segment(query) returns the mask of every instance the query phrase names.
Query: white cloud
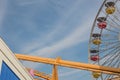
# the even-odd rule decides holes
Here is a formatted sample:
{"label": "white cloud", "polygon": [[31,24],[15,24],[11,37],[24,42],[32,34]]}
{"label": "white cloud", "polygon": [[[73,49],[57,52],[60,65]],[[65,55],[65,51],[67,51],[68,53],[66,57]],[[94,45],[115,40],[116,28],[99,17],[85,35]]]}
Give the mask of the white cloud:
{"label": "white cloud", "polygon": [[55,53],[61,50],[63,50],[70,47],[75,45],[81,42],[83,42],[87,40],[88,38],[87,34],[89,31],[88,32],[89,29],[87,25],[86,24],[82,27],[78,27],[75,31],[72,32],[74,33],[72,33],[65,38],[60,41],[55,43],[51,46],[47,46],[34,52],[34,53],[38,53],[35,55],[45,56],[49,56],[54,54],[47,54],[50,53]]}
{"label": "white cloud", "polygon": [[[43,45],[45,43],[49,42],[50,40],[56,36],[56,34],[61,34],[60,31],[61,30],[68,28],[64,26],[66,25],[64,25],[68,19],[69,18],[70,18],[72,14],[75,14],[73,13],[77,10],[79,5],[82,4],[83,0],[78,0],[73,4],[75,5],[70,6],[70,8],[63,12],[62,10],[57,10],[58,8],[56,10],[61,14],[62,14],[61,18],[56,21],[55,20],[55,24],[51,26],[54,26],[53,30],[51,30],[51,32],[47,35],[46,36],[44,35],[41,37],[37,39],[32,42],[29,43],[31,44],[27,44],[21,51],[26,53],[27,52],[31,52],[31,50],[34,50],[36,48],[41,47],[41,45]],[[25,22],[27,21],[24,21],[26,25],[27,23],[28,25],[28,29],[31,29],[31,31],[35,30],[32,28],[37,25],[33,24],[34,20],[32,23],[30,20],[27,20],[28,23]],[[43,40],[44,38],[44,42],[40,42],[42,37]],[[48,47],[45,47],[49,50],[50,50],[49,46],[50,47],[49,45]],[[77,27],[81,27],[79,26],[73,26],[76,28]],[[33,14],[31,13],[35,14],[35,12],[30,13]],[[61,43],[60,40],[59,42]],[[72,39],[72,36],[71,37]],[[66,39],[67,41],[67,38]]]}
{"label": "white cloud", "polygon": [[56,42],[50,46],[46,46],[42,48],[38,49],[32,53],[35,53],[35,55],[38,55],[47,57],[51,55],[55,55],[53,54],[61,50],[63,50],[67,48],[69,48],[75,45],[85,41],[89,39],[90,28],[89,24],[90,26],[92,22],[91,19],[91,17],[88,18],[90,19],[88,19],[82,24],[77,27],[72,33],[68,35],[64,38],[57,42]]}
{"label": "white cloud", "polygon": [[[83,1],[78,0],[73,4],[75,5],[73,5],[67,10],[63,13],[62,12],[62,17],[58,20],[56,21],[54,26],[55,26],[53,30],[52,29],[48,36],[44,36],[44,35],[41,37],[44,38],[44,42],[38,43],[42,40],[39,40],[42,38],[38,38],[36,41],[30,42],[30,44],[28,44],[20,51],[27,53],[31,52],[31,50],[33,50],[37,48],[38,50],[38,47],[40,47],[39,49],[41,48],[40,45],[42,45],[46,42],[51,40],[51,38],[55,38],[53,37],[57,35],[55,34],[65,34],[63,33],[59,33],[59,30],[64,30],[65,28],[69,28],[64,26],[65,22],[66,24],[66,20],[68,20],[71,16],[72,15],[73,15],[79,5],[82,4]],[[76,30],[74,30],[69,36],[65,36],[67,37],[63,39],[65,40],[61,39],[63,40],[56,42],[55,40],[55,43],[53,45],[44,47],[44,49],[42,46],[42,49],[40,51],[43,52],[47,50],[48,51],[49,51],[53,50],[53,48],[56,48],[56,52],[57,51],[58,51],[57,49],[60,48],[62,49],[71,45],[75,43],[73,42],[79,40],[79,36],[81,35],[82,37],[83,33],[81,32],[85,32],[84,29],[85,31],[85,26],[84,28],[83,26],[84,30],[81,28],[81,24],[80,26],[78,26]],[[86,29],[88,29],[87,26],[86,24]],[[80,41],[81,41],[84,39],[82,38]],[[65,46],[62,44],[65,43]],[[35,53],[39,51],[37,50],[38,51],[35,51]],[[34,26],[32,25],[33,26],[28,26],[30,27]],[[31,44],[31,42],[32,43],[32,47]],[[30,22],[29,25],[31,24]],[[76,26],[75,27],[76,29]],[[55,51],[55,49],[54,50]]]}

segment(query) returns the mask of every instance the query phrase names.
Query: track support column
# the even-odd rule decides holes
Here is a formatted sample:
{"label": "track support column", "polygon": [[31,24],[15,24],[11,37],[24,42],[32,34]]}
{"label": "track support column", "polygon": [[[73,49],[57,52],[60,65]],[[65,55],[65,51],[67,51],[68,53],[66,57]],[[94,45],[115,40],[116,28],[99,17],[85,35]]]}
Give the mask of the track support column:
{"label": "track support column", "polygon": [[57,57],[55,63],[56,64],[53,64],[52,76],[52,80],[58,80],[58,67],[57,69],[58,65],[57,62],[60,62],[58,61],[62,59],[59,57]]}
{"label": "track support column", "polygon": [[52,80],[58,80],[58,76],[57,65],[53,65],[52,76]]}

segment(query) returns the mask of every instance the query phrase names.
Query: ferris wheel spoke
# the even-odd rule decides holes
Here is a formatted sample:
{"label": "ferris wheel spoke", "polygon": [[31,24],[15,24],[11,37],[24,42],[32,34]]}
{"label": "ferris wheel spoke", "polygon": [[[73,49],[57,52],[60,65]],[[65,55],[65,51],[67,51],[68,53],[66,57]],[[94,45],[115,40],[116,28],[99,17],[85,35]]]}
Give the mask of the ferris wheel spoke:
{"label": "ferris wheel spoke", "polygon": [[119,23],[117,23],[114,19],[109,16],[108,19],[109,17],[109,21],[110,20],[114,23],[115,23],[116,26],[120,26]]}
{"label": "ferris wheel spoke", "polygon": [[111,47],[112,46],[108,47],[110,48],[100,49],[100,53],[104,52],[108,50],[111,50],[115,48],[119,48],[120,46],[116,46],[118,45],[120,45],[118,44],[113,46]]}
{"label": "ferris wheel spoke", "polygon": [[[115,49],[118,49],[120,47],[112,46],[108,47],[110,46],[105,46],[103,47],[100,49],[99,48],[100,52],[99,50],[100,53],[105,53]],[[106,47],[107,47],[107,48],[106,49]],[[96,49],[97,49],[97,48],[96,47]]]}
{"label": "ferris wheel spoke", "polygon": [[[105,57],[106,61],[104,62],[100,64],[106,66],[110,65],[111,61],[114,59],[113,56],[110,56],[107,60]],[[102,60],[104,61],[104,59]],[[111,60],[111,58],[112,58],[112,59]],[[102,62],[102,61],[101,60],[101,62]],[[107,63],[107,64],[106,65],[106,63]]]}
{"label": "ferris wheel spoke", "polygon": [[116,6],[118,14],[120,14],[120,9],[119,11],[120,8],[118,8],[119,6],[118,5]]}
{"label": "ferris wheel spoke", "polygon": [[114,41],[108,41],[110,42],[106,41],[105,41],[103,42],[102,42],[101,46],[106,46],[116,44],[120,44],[120,41],[116,41],[112,42]]}
{"label": "ferris wheel spoke", "polygon": [[120,41],[115,38],[111,38],[105,39],[107,38],[101,40],[105,42],[106,41]]}
{"label": "ferris wheel spoke", "polygon": [[116,29],[120,29],[120,26],[115,25],[112,21],[108,20],[107,19],[108,26],[109,26]]}
{"label": "ferris wheel spoke", "polygon": [[115,37],[113,36],[117,37],[119,35],[117,34],[113,34],[115,35],[108,33],[103,33],[105,34],[101,34],[101,38],[108,37],[112,37],[110,36]]}
{"label": "ferris wheel spoke", "polygon": [[118,61],[120,57],[119,57],[116,64],[114,65],[116,65],[115,68],[119,68],[120,66],[119,67],[120,62]]}
{"label": "ferris wheel spoke", "polygon": [[120,41],[116,40],[116,41],[111,39],[111,40],[108,41],[106,40],[101,43],[100,46],[104,46],[102,45],[107,46],[109,45],[110,46],[117,44],[120,44]]}
{"label": "ferris wheel spoke", "polygon": [[118,21],[117,25],[120,21],[120,18],[119,20],[118,16],[114,15],[113,16],[116,20],[117,21]]}
{"label": "ferris wheel spoke", "polygon": [[[114,43],[114,44],[104,44],[97,48],[100,48],[101,51],[107,50],[112,48],[117,48],[117,45],[120,45],[120,43]],[[102,47],[101,49],[100,47]],[[115,44],[116,44],[116,45]],[[114,46],[115,45],[115,46]]]}
{"label": "ferris wheel spoke", "polygon": [[[120,49],[118,48],[114,48],[116,49],[110,50],[110,52],[108,52],[104,55],[103,56],[102,58],[101,56],[101,60],[103,60],[105,58],[109,55],[109,56],[112,55],[113,56],[115,52],[119,51]],[[101,54],[103,53],[98,53]]]}
{"label": "ferris wheel spoke", "polygon": [[112,75],[106,75],[104,79],[105,80],[107,80],[108,78],[108,80],[112,78],[114,76]]}
{"label": "ferris wheel spoke", "polygon": [[119,56],[117,55],[113,57],[112,56],[111,62],[107,63],[107,66],[114,67],[115,67],[118,61]]}
{"label": "ferris wheel spoke", "polygon": [[[117,13],[111,16],[113,21],[114,20],[115,23],[117,23],[119,25],[120,19],[119,19],[120,14],[119,13]],[[116,21],[118,21],[116,22]],[[119,15],[119,16],[118,16]],[[118,22],[118,23],[117,23]]]}
{"label": "ferris wheel spoke", "polygon": [[[110,50],[120,48],[116,46],[120,44],[116,44],[112,45],[112,43],[110,46],[104,49],[100,49],[99,52],[102,53],[110,49]],[[105,48],[104,47],[104,46],[107,47],[105,45],[101,45],[99,46],[95,47],[97,46],[90,47],[93,49],[99,49],[101,47]]]}
{"label": "ferris wheel spoke", "polygon": [[[107,55],[101,59],[101,65],[106,65],[107,66],[107,65],[110,65],[110,63],[112,63],[113,60],[116,60],[114,58],[118,56],[114,54],[111,54],[111,55],[110,54]],[[104,61],[103,64],[102,61]],[[104,60],[106,60],[105,62]],[[111,62],[109,63],[109,62]]]}
{"label": "ferris wheel spoke", "polygon": [[119,33],[119,32],[109,29],[105,28],[107,29],[103,29],[114,33],[120,34]]}
{"label": "ferris wheel spoke", "polygon": [[118,55],[119,57],[117,61],[118,62],[116,67],[120,67],[120,52]]}
{"label": "ferris wheel spoke", "polygon": [[[100,50],[100,53],[103,53],[111,51],[109,49],[113,50],[112,49],[112,47],[106,49]],[[119,47],[114,47],[117,49]]]}

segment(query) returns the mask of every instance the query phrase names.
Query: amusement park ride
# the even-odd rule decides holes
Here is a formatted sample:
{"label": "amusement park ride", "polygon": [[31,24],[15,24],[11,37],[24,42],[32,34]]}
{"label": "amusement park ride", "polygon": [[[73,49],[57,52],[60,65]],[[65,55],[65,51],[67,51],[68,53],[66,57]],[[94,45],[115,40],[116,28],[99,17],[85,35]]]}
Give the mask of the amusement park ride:
{"label": "amusement park ride", "polygon": [[[23,60],[35,62],[47,64],[53,65],[52,75],[45,74],[45,73],[34,70],[32,71],[34,75],[30,74],[34,77],[35,76],[37,76],[46,80],[58,80],[58,75],[57,68],[58,66],[62,66],[72,68],[85,70],[92,71],[93,79],[98,80],[120,80],[120,0],[104,0],[103,4],[102,4],[94,21],[90,36],[89,45],[89,64],[77,62],[63,60],[59,57],[56,58],[56,59],[37,57],[39,56],[34,56],[19,54],[15,54],[15,55],[19,60]],[[33,69],[26,68],[29,72]],[[35,80],[39,80],[41,79],[35,78],[33,79]]]}
{"label": "amusement park ride", "polygon": [[58,80],[57,66],[62,66],[72,68],[78,69],[87,70],[95,72],[94,75],[95,78],[98,78],[99,77],[101,73],[103,73],[111,75],[115,75],[120,76],[120,69],[118,68],[119,69],[115,68],[102,66],[95,65],[91,64],[87,64],[78,62],[67,61],[63,60],[60,58],[59,57],[55,59],[48,58],[44,58],[35,56],[31,56],[19,54],[16,54],[16,57],[20,60],[24,60],[36,62],[48,64],[52,64],[53,66],[53,70],[52,77],[51,77],[47,75],[45,77],[45,74],[41,74],[40,72],[36,71],[34,73],[35,75],[40,77],[43,76],[41,77],[47,80]]}

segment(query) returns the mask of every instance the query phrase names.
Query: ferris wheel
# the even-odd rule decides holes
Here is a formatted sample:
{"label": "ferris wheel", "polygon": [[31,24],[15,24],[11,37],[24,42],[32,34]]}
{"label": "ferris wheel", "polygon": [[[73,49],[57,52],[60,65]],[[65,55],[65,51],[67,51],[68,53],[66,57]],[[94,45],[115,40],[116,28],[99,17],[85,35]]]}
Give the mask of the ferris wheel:
{"label": "ferris wheel", "polygon": [[[117,68],[120,68],[120,0],[104,0],[104,1],[99,10],[97,15],[96,16],[96,17],[93,24],[90,36],[89,45],[89,63],[94,64],[105,66]],[[93,77],[97,80],[109,80],[116,77],[115,75],[110,75],[96,72],[92,72]]]}

